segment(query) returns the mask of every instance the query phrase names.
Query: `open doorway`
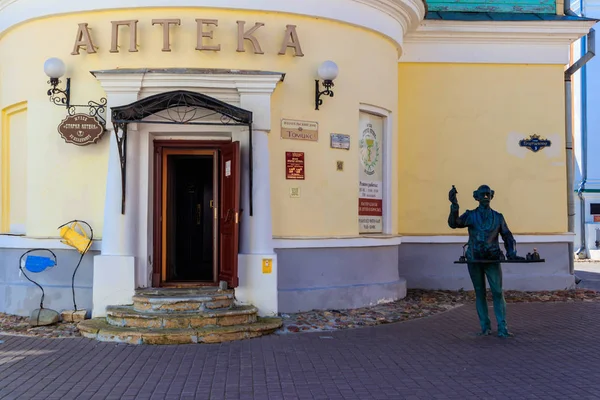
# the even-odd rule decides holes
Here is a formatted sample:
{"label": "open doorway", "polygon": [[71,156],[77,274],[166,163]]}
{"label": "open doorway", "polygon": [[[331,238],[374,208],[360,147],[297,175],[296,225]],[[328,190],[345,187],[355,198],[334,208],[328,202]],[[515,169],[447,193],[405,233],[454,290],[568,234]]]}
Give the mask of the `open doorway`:
{"label": "open doorway", "polygon": [[214,209],[218,202],[216,196],[216,155],[214,151],[207,150],[199,152],[179,151],[175,154],[166,153],[166,233],[166,271],[165,282],[216,282],[216,272],[217,260]]}
{"label": "open doorway", "polygon": [[153,286],[186,287],[190,286],[217,285],[222,281],[226,281],[229,287],[238,287],[237,263],[239,244],[240,198],[240,161],[239,142],[211,141],[166,141],[154,141],[155,153],[154,217],[154,251]]}

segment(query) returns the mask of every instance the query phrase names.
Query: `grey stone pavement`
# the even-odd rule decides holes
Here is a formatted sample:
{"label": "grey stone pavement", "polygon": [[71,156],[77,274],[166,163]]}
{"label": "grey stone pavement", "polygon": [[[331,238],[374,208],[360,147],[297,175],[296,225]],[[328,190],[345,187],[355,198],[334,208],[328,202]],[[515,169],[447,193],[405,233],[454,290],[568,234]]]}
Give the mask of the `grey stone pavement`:
{"label": "grey stone pavement", "polygon": [[144,346],[102,343],[83,338],[65,339],[43,339],[2,335],[0,347],[0,399],[347,399],[600,399],[600,303],[524,303],[508,305],[509,324],[515,338],[476,337],[477,323],[474,306],[470,304],[428,318],[368,328],[332,332],[279,335],[217,345]]}
{"label": "grey stone pavement", "polygon": [[575,275],[582,280],[577,286],[579,288],[584,288],[596,290],[600,290],[600,262],[575,262]]}

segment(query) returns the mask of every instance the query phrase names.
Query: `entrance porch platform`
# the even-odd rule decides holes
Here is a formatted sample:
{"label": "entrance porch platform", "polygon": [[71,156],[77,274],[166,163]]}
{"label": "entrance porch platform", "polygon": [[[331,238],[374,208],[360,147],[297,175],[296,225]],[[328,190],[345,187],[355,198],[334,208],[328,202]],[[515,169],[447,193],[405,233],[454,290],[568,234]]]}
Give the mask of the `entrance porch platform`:
{"label": "entrance porch platform", "polygon": [[224,290],[214,287],[202,287],[200,288],[167,288],[138,290],[132,299],[132,304],[123,306],[108,306],[106,310],[107,318],[96,318],[81,322],[78,327],[83,336],[101,341],[135,344],[171,344],[216,343],[257,337],[272,333],[282,326],[282,320],[276,317],[262,318],[257,316],[258,309],[250,305],[239,306],[235,304],[234,290]]}

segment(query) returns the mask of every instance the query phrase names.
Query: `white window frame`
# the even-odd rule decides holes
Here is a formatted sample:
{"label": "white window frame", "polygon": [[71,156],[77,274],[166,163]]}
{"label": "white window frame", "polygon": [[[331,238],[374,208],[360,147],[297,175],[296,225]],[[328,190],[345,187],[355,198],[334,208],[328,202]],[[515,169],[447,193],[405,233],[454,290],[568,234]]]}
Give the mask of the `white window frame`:
{"label": "white window frame", "polygon": [[361,112],[381,117],[383,118],[383,148],[383,195],[382,197],[383,225],[381,234],[363,233],[359,233],[360,236],[381,235],[389,235],[393,234],[392,229],[392,201],[391,197],[392,191],[392,155],[393,143],[392,139],[393,125],[392,112],[384,108],[364,103],[359,103],[359,121]]}

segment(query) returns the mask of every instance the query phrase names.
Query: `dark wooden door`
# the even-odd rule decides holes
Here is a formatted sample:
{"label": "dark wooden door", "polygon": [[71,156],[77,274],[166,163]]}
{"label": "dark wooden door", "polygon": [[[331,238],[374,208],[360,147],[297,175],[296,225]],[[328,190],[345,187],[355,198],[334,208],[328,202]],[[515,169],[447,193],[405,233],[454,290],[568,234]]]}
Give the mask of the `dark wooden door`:
{"label": "dark wooden door", "polygon": [[221,152],[220,178],[221,184],[220,209],[219,213],[220,221],[220,261],[219,280],[228,282],[229,287],[234,288],[238,286],[238,261],[239,239],[240,173],[240,149],[239,142],[233,142],[233,143],[223,146]]}

